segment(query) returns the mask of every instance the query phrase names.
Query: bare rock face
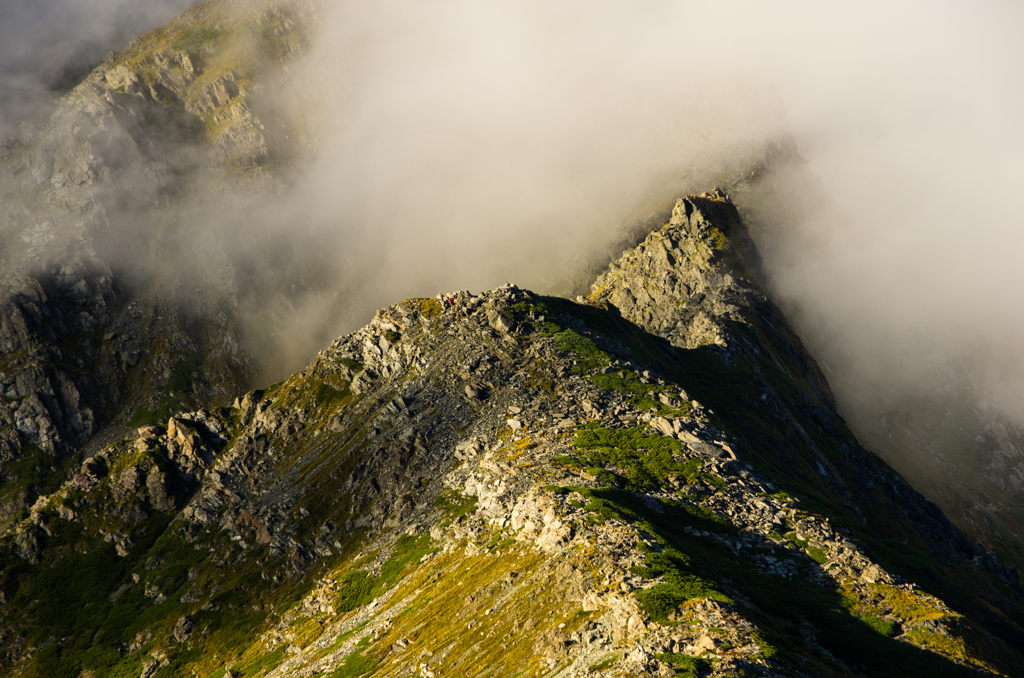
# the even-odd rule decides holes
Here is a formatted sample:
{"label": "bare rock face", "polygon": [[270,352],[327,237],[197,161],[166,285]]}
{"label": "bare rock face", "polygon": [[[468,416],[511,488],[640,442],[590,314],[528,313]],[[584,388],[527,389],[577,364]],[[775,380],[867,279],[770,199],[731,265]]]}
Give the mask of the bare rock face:
{"label": "bare rock face", "polygon": [[[188,53],[180,50],[169,49],[148,55],[141,62],[141,67],[152,74],[152,79],[149,83],[149,94],[154,99],[160,99],[164,94],[169,92],[176,96],[185,91],[194,81],[196,77],[196,70]],[[117,67],[115,71],[122,69],[127,70],[126,66],[122,65]],[[137,79],[133,72],[129,71],[130,77]],[[105,78],[110,79],[109,71]]]}
{"label": "bare rock face", "polygon": [[677,200],[670,221],[614,263],[592,283],[590,299],[597,303],[611,303],[626,318],[653,333],[668,339],[673,345],[688,349],[716,346],[731,354],[744,354],[756,361],[765,349],[784,370],[792,369],[807,379],[816,396],[825,405],[834,409],[834,401],[827,381],[782,313],[767,297],[762,278],[760,257],[735,206],[720,189]]}
{"label": "bare rock face", "polygon": [[240,94],[234,75],[229,73],[205,84],[187,105],[188,110],[200,114],[213,109],[225,106]]}
{"label": "bare rock face", "polygon": [[749,241],[736,232],[741,229],[738,212],[720,191],[680,200],[676,204],[669,223],[651,234],[635,249],[627,252],[593,283],[592,299],[611,302],[627,317],[648,329],[671,339],[680,346],[691,348],[707,344],[728,345],[726,321],[741,321],[740,312],[758,292],[747,281],[736,278],[738,258],[743,256],[741,249],[750,250]]}
{"label": "bare rock face", "polygon": [[189,637],[195,627],[195,622],[186,616],[182,616],[177,622],[173,630],[173,637],[179,642],[185,642]]}

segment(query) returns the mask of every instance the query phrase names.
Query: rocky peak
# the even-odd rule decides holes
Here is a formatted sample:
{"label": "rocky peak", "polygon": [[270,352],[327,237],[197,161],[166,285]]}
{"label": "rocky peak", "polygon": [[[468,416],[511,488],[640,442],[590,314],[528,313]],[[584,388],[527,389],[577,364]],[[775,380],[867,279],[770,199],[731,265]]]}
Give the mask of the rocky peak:
{"label": "rocky peak", "polygon": [[[836,412],[828,383],[763,285],[757,251],[728,195],[720,190],[678,199],[669,220],[599,275],[589,298],[569,301],[508,285],[479,294],[457,291],[382,307],[366,326],[331,343],[304,369],[279,383],[243,393],[251,366],[231,323],[241,290],[225,257],[212,299],[152,292],[175,279],[134,278],[104,258],[114,244],[148,256],[193,234],[175,221],[172,196],[196,183],[234,177],[250,189],[274,184],[265,166],[280,133],[259,110],[260,73],[301,50],[311,7],[215,1],[202,5],[108,58],[60,103],[50,120],[0,150],[2,256],[9,262],[0,300],[0,672],[6,675],[145,676],[601,676],[854,676],[1015,675],[1024,673],[1024,608],[1018,575],[956,530],[941,512],[856,441]],[[171,216],[136,232],[116,219],[125,206],[166,205]],[[1002,451],[1016,453],[1008,431],[991,429]]]}
{"label": "rocky peak", "polygon": [[613,303],[624,315],[644,328],[667,337],[677,345],[690,348],[708,344],[728,346],[726,321],[742,321],[739,310],[750,305],[747,298],[756,293],[747,277],[735,277],[741,268],[737,265],[746,263],[751,244],[742,229],[738,214],[723,192],[717,191],[678,200],[668,223],[652,233],[637,247],[624,253],[591,286],[591,300]]}
{"label": "rocky peak", "polygon": [[677,200],[668,224],[648,235],[640,245],[623,253],[591,286],[590,301],[614,305],[628,320],[684,349],[718,346],[728,355],[744,355],[757,366],[766,357],[789,377],[805,383],[821,403],[834,410],[834,401],[827,381],[784,315],[765,293],[759,254],[735,206],[721,189]]}

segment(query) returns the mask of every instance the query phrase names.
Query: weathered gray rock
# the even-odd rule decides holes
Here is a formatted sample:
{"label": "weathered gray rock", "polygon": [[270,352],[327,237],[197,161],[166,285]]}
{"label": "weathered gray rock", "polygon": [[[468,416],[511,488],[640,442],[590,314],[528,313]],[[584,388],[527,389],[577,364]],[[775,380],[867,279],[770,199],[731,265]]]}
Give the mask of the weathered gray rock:
{"label": "weathered gray rock", "polygon": [[159,468],[154,466],[147,475],[146,482],[150,504],[157,510],[165,512],[173,512],[177,507],[177,503],[173,494],[167,474],[159,470]]}
{"label": "weathered gray rock", "polygon": [[182,616],[177,621],[172,632],[173,637],[179,642],[185,642],[189,637],[195,628],[195,624],[193,620],[186,616]]}
{"label": "weathered gray rock", "polygon": [[506,316],[494,310],[489,310],[487,314],[488,321],[491,327],[503,333],[509,333],[514,327],[514,322]]}

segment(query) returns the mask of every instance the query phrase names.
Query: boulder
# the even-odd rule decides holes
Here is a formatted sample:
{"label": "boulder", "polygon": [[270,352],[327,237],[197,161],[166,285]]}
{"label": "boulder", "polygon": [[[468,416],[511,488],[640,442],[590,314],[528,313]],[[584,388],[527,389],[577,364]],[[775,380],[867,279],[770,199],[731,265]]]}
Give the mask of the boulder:
{"label": "boulder", "polygon": [[195,622],[186,616],[182,616],[176,623],[172,632],[173,638],[179,642],[185,642],[191,634],[195,628]]}

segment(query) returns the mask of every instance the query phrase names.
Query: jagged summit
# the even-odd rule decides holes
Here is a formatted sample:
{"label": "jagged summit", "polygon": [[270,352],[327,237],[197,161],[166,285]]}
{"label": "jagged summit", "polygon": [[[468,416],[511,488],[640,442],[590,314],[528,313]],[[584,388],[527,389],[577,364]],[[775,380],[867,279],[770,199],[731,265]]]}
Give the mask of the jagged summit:
{"label": "jagged summit", "polygon": [[768,350],[776,366],[792,378],[806,381],[820,401],[835,409],[828,383],[781,312],[767,296],[758,252],[737,210],[724,191],[717,190],[677,200],[668,223],[648,235],[638,246],[625,252],[592,284],[590,300],[613,304],[627,319],[683,348],[716,345],[758,361],[762,351]]}
{"label": "jagged summit", "polygon": [[739,215],[720,189],[710,193],[677,200],[669,223],[653,232],[636,248],[629,250],[592,284],[591,300],[612,302],[624,315],[652,332],[665,336],[678,345],[688,348],[709,344],[727,345],[725,321],[740,321],[737,313],[750,308],[753,291],[749,276],[734,277],[738,267],[747,265],[751,243],[740,230]]}
{"label": "jagged summit", "polygon": [[[381,308],[368,325],[323,349],[307,368],[278,384],[240,396],[231,407],[183,412],[108,446],[84,462],[70,482],[40,498],[2,537],[5,671],[11,675],[409,676],[774,675],[995,675],[1021,672],[1018,582],[852,438],[820,392],[812,362],[758,286],[736,212],[721,193],[682,199],[670,224],[618,261],[581,304],[508,286],[477,295],[459,291]],[[630,320],[630,315],[663,329],[671,341]],[[687,338],[685,327],[704,333],[721,344]],[[666,303],[680,316],[657,315]]]}

